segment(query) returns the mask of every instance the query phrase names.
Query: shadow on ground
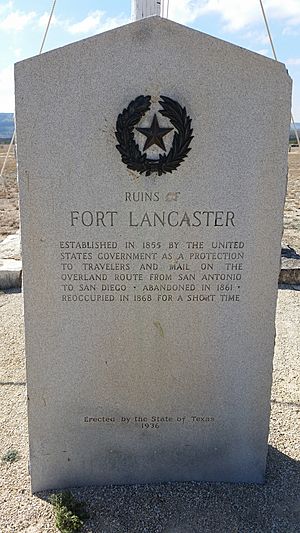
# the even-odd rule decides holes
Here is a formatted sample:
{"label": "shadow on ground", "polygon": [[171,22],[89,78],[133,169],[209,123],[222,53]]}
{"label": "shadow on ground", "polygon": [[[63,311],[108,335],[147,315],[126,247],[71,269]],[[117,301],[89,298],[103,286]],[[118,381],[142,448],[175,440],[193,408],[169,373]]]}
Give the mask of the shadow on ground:
{"label": "shadow on ground", "polygon": [[298,284],[292,285],[294,284],[279,284],[278,287],[279,290],[289,290],[300,291],[300,285]]}
{"label": "shadow on ground", "polygon": [[[82,533],[216,533],[300,533],[300,464],[269,445],[266,479],[265,485],[228,484],[224,483],[169,483],[150,485],[95,487],[71,489],[75,497],[86,502],[90,518],[83,527]],[[37,496],[43,499],[48,499],[49,493],[43,492]]]}

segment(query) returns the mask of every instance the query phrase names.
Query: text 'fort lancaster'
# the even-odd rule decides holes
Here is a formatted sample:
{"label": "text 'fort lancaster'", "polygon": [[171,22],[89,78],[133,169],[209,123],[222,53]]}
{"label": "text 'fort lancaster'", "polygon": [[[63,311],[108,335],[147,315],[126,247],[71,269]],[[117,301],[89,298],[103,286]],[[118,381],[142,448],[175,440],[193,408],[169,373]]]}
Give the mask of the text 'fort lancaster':
{"label": "text 'fort lancaster'", "polygon": [[77,227],[81,226],[86,227],[113,227],[119,225],[130,227],[156,227],[160,228],[165,227],[213,227],[235,227],[235,213],[232,211],[216,210],[212,210],[179,211],[175,210],[167,211],[147,211],[140,215],[133,211],[128,211],[124,217],[124,212],[120,217],[118,211],[108,210],[85,211],[71,210],[69,217],[69,222],[72,227]]}

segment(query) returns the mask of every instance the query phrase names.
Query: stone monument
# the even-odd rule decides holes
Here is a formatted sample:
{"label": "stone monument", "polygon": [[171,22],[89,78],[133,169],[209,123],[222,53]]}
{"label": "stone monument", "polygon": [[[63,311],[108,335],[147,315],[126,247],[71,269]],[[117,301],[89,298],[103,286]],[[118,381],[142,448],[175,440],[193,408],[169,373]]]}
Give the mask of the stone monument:
{"label": "stone monument", "polygon": [[20,183],[31,478],[33,491],[91,484],[113,484],[195,480],[241,482],[263,482],[265,470],[275,329],[274,324],[286,179],[290,113],[291,81],[283,64],[164,19],[151,17],[18,63],[16,67],[16,107],[18,170]]}

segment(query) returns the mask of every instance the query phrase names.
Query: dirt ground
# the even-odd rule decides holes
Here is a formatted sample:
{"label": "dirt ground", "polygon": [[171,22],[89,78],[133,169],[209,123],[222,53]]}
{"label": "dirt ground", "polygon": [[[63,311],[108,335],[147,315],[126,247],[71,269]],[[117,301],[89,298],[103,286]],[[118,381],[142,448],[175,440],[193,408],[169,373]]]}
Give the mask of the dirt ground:
{"label": "dirt ground", "polygon": [[300,253],[300,149],[297,149],[293,152],[289,153],[289,164],[288,183],[287,194],[284,213],[284,229],[283,240],[284,244],[290,246]]}
{"label": "dirt ground", "polygon": [[[16,162],[14,148],[13,147],[7,161],[2,180],[0,183],[0,241],[10,234],[14,234],[19,227],[19,201],[18,186],[16,176]],[[0,170],[1,170],[8,149],[8,145],[0,145]]]}
{"label": "dirt ground", "polygon": [[[284,229],[283,242],[285,247],[288,245],[295,249],[300,254],[300,150],[295,149],[289,155],[289,166],[288,185],[284,216]],[[8,159],[5,170],[4,175],[6,187],[0,181],[0,242],[8,235],[15,233],[19,226],[18,186],[16,176],[16,164],[14,148],[12,148],[11,153]],[[9,145],[0,145],[0,167],[1,169]]]}

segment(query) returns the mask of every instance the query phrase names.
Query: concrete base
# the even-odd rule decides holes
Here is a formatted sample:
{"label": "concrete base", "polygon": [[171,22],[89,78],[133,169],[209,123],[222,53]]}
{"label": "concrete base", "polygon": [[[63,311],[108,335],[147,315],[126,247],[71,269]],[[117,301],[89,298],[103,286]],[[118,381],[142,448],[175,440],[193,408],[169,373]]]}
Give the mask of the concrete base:
{"label": "concrete base", "polygon": [[21,288],[22,280],[22,260],[4,259],[0,259],[0,290],[5,290],[15,288]]}
{"label": "concrete base", "polygon": [[300,284],[300,256],[297,251],[288,245],[283,245],[282,249],[281,260],[281,270],[279,278],[279,284]]}
{"label": "concrete base", "polygon": [[20,233],[10,235],[0,243],[0,290],[4,290],[21,287],[22,269],[21,253],[20,238]]}

